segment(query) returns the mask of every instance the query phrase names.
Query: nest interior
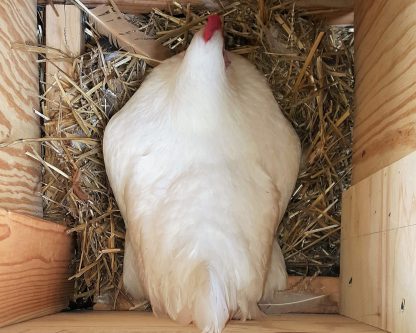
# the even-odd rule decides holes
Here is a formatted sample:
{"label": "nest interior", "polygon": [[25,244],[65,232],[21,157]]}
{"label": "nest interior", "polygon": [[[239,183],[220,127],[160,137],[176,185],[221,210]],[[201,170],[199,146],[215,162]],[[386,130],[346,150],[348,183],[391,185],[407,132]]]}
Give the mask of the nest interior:
{"label": "nest interior", "polygon": [[[205,8],[193,8],[174,3],[166,12],[156,9],[147,14],[125,17],[139,29],[157,39],[177,54],[186,48],[194,33],[199,30],[210,13],[217,12],[223,14],[226,48],[247,58],[264,74],[282,110],[294,126],[302,142],[304,151],[303,164],[295,190],[277,235],[285,257],[289,274],[337,276],[339,272],[339,262],[342,192],[350,185],[351,169],[351,141],[354,79],[353,56],[353,28],[349,26],[329,26],[319,19],[320,11],[297,8],[295,1],[277,1],[260,1],[220,2],[210,10]],[[73,263],[75,286],[73,298],[77,306],[105,297],[115,305],[120,292],[124,241],[124,224],[106,178],[101,146],[103,132],[108,119],[123,106],[139,87],[152,68],[139,55],[120,50],[99,34],[86,17],[85,23],[86,39],[85,51],[80,57],[73,58],[59,51],[40,46],[32,47],[26,46],[26,51],[39,52],[42,109],[39,115],[42,124],[41,155],[35,149],[28,155],[43,164],[43,182],[42,193],[45,219],[66,224],[77,240]],[[50,78],[45,70],[45,63],[53,64],[63,60],[72,63],[74,74],[72,79],[62,73]],[[44,22],[44,11],[39,7],[39,26]],[[45,41],[40,33],[40,45]]]}

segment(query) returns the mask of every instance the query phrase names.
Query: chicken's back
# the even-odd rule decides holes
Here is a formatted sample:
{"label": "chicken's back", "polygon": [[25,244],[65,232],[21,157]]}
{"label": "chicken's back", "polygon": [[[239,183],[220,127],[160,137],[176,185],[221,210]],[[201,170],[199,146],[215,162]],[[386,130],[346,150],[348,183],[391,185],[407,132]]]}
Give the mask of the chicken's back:
{"label": "chicken's back", "polygon": [[[111,120],[105,132],[104,145],[104,157],[111,185],[125,221],[133,254],[128,257],[139,265],[137,280],[149,298],[156,313],[166,313],[174,319],[184,322],[194,321],[205,332],[220,332],[229,318],[236,315],[242,318],[252,318],[259,315],[257,304],[261,297],[269,265],[274,233],[286,207],[297,176],[300,152],[299,141],[291,126],[283,116],[264,79],[244,58],[230,54],[231,63],[222,82],[208,92],[193,82],[185,83],[177,78],[182,59],[180,55],[166,64],[159,66],[119,114]],[[134,283],[135,279],[128,279],[129,283]]]}

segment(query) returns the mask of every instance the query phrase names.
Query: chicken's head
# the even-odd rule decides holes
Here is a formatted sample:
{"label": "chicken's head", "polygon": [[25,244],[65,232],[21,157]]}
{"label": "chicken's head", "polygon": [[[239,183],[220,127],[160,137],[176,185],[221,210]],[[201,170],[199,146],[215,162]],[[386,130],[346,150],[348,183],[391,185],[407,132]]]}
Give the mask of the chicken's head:
{"label": "chicken's head", "polygon": [[203,29],[196,33],[193,38],[191,43],[186,52],[185,61],[189,66],[195,68],[197,66],[202,67],[206,70],[213,71],[216,69],[223,71],[229,64],[224,48],[224,41],[222,24],[220,15],[210,15],[207,20],[207,22]]}
{"label": "chicken's head", "polygon": [[222,24],[221,19],[219,15],[210,15],[207,20],[207,23],[203,30],[203,36],[204,40],[207,44],[210,40],[216,32],[222,33]]}

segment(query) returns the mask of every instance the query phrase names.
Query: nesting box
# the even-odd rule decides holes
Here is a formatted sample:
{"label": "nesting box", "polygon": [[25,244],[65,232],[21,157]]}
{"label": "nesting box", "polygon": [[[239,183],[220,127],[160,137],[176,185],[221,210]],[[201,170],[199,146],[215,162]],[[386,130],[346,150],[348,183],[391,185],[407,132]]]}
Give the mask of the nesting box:
{"label": "nesting box", "polygon": [[[341,249],[341,275],[339,279],[319,278],[312,283],[316,293],[329,295],[324,303],[309,303],[309,308],[302,307],[297,309],[308,314],[272,315],[260,322],[233,322],[225,330],[232,332],[381,332],[406,333],[414,332],[416,324],[416,292],[413,284],[416,279],[416,228],[415,224],[416,204],[416,178],[413,171],[416,166],[416,87],[414,78],[416,53],[414,27],[416,20],[416,5],[413,0],[356,1],[354,8],[355,18],[356,72],[356,109],[353,150],[353,186],[343,194]],[[25,138],[33,138],[40,135],[38,120],[32,110],[37,108],[38,74],[34,55],[17,53],[11,48],[13,40],[36,43],[36,0],[0,1],[0,63],[2,70],[0,81],[0,207],[0,328],[0,332],[178,332],[196,332],[196,327],[182,327],[166,319],[153,317],[150,313],[81,311],[58,313],[67,307],[72,286],[68,280],[72,248],[72,242],[64,227],[41,219],[42,211],[41,199],[38,195],[40,183],[40,166],[24,155],[38,153],[25,144]],[[141,5],[150,5],[144,0],[120,0],[121,8],[134,11]],[[317,5],[348,6],[352,1],[313,1]],[[71,20],[76,20],[76,14],[63,13]],[[79,46],[79,41],[74,41],[75,48]],[[6,144],[17,140],[17,145]],[[97,0],[85,2],[101,3]],[[337,315],[327,314],[336,311]]]}

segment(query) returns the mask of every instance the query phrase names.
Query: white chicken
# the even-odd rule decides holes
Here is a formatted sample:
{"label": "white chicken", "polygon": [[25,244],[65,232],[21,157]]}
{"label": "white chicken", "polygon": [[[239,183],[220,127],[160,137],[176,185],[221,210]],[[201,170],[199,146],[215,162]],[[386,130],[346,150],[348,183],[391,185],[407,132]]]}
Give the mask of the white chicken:
{"label": "white chicken", "polygon": [[206,26],[196,34],[186,52],[176,55],[155,68],[131,99],[109,122],[104,135],[104,154],[106,169],[111,186],[125,222],[127,230],[123,278],[125,289],[137,300],[149,300],[155,314],[167,314],[173,319],[182,323],[194,322],[203,333],[220,333],[230,318],[253,319],[262,314],[257,305],[260,300],[272,300],[274,292],[285,288],[287,276],[283,256],[275,238],[275,232],[286,208],[297,178],[300,159],[300,142],[294,130],[282,113],[264,77],[243,57],[224,51],[224,41],[220,16],[209,16]]}

